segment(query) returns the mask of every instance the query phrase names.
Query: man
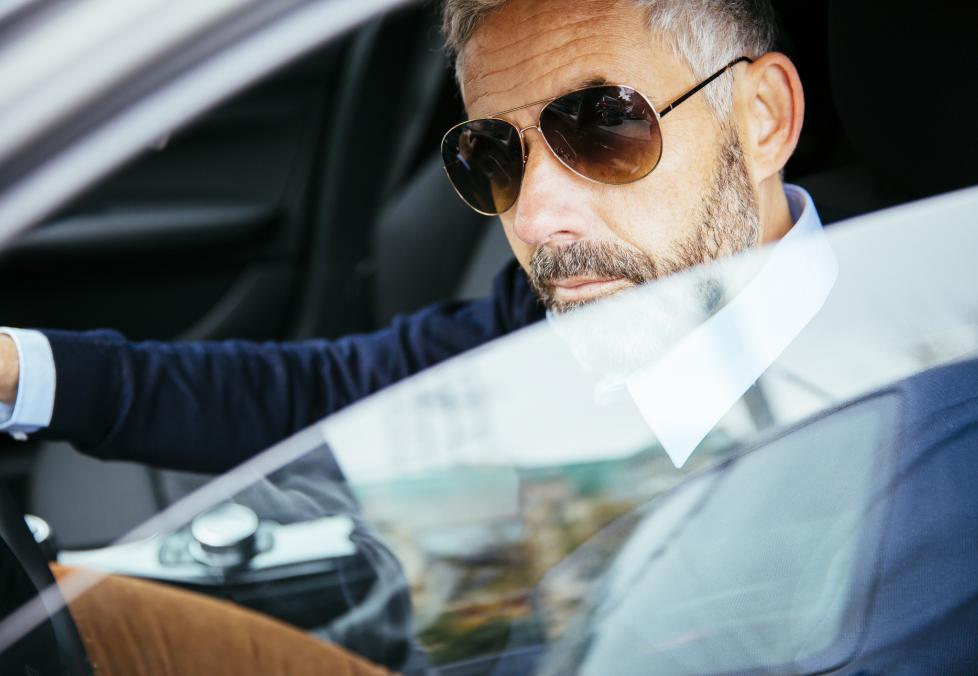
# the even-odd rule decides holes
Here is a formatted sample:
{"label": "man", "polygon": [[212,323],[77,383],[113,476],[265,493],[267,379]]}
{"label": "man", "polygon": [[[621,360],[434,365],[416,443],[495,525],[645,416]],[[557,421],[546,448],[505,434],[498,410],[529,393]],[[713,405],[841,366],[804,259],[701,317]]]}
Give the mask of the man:
{"label": "man", "polygon": [[473,302],[437,304],[374,334],[290,344],[129,343],[115,332],[8,331],[0,339],[0,400],[7,405],[5,431],[65,439],[97,457],[130,459],[168,468],[221,472],[320,418],[409,375],[542,318],[545,310],[561,313],[678,270],[781,238],[798,220],[818,221],[808,195],[782,183],[781,172],[796,146],[805,108],[798,74],[788,57],[773,52],[774,16],[768,2],[697,0],[446,0],[444,23],[448,45],[457,55],[458,80],[471,122],[451,130],[442,148],[448,172],[460,196],[480,211],[499,214],[516,261],[497,276],[491,297]]}
{"label": "man", "polygon": [[[797,143],[803,115],[802,88],[795,68],[784,55],[769,52],[775,29],[767,2],[511,2],[447,2],[445,21],[447,41],[456,52],[459,81],[470,118],[484,118],[514,108],[501,118],[521,129],[526,159],[517,199],[499,215],[518,262],[498,275],[492,297],[472,302],[435,305],[372,335],[288,344],[130,343],[115,332],[9,332],[0,339],[0,401],[7,405],[5,431],[67,440],[101,458],[125,458],[164,467],[220,472],[322,417],[411,374],[541,318],[545,307],[560,312],[667,273],[780,238],[792,225],[789,193],[801,214],[808,198],[798,189],[786,193],[779,174]],[[600,82],[623,83],[666,113],[658,124],[660,156],[648,174],[630,182],[599,176],[603,166],[614,166],[621,157],[582,156],[593,176],[562,163],[536,128],[544,105],[522,107]],[[666,104],[719,72],[704,88],[667,112]],[[744,55],[755,59],[728,66]]]}

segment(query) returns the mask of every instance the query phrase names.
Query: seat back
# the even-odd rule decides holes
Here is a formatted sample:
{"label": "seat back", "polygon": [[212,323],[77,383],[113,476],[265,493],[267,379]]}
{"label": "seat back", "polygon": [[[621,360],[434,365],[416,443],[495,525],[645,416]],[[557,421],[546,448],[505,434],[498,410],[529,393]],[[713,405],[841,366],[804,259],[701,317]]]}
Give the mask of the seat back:
{"label": "seat back", "polygon": [[978,183],[978,164],[974,158],[978,143],[978,117],[973,113],[978,97],[972,83],[978,67],[978,51],[974,43],[974,31],[978,21],[978,7],[972,3],[935,2],[925,6],[903,0],[881,4],[863,1],[831,0],[828,5],[828,51],[832,98],[844,130],[859,159],[855,163],[802,178],[799,182],[810,191],[827,221],[852,216]]}

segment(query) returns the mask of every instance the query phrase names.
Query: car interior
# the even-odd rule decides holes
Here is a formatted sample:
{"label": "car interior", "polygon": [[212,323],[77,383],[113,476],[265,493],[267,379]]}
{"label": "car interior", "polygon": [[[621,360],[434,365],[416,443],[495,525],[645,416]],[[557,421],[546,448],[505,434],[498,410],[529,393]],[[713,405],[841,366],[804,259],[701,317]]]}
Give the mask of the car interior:
{"label": "car interior", "polygon": [[[487,293],[493,276],[511,256],[497,219],[476,215],[457,198],[441,169],[438,147],[443,132],[463,117],[463,107],[441,47],[437,8],[428,2],[389,12],[277,73],[179,131],[0,252],[0,285],[9,290],[0,300],[4,325],[71,329],[116,328],[133,340],[297,340],[369,331],[386,325],[392,317],[446,298],[473,298]],[[797,152],[785,169],[785,178],[810,190],[825,224],[978,183],[978,166],[972,160],[978,123],[962,89],[978,66],[969,21],[954,20],[955,7],[925,12],[907,2],[888,3],[884,21],[876,5],[828,0],[801,3],[776,1],[783,32],[781,47],[797,64],[806,90],[806,120]],[[0,439],[0,479],[22,510],[47,520],[59,548],[73,550],[105,546],[205,481],[207,477],[85,457],[65,444],[36,440],[18,442]]]}

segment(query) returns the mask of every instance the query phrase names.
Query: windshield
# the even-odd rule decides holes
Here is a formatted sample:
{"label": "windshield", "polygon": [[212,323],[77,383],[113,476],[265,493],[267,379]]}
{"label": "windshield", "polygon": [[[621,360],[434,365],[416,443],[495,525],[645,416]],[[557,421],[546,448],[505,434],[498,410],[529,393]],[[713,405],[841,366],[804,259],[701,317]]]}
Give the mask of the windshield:
{"label": "windshield", "polygon": [[[59,562],[75,571],[59,585],[70,606],[98,593],[101,575],[128,575],[230,598],[396,670],[447,673],[623,673],[814,672],[857,663],[886,648],[926,649],[942,621],[957,627],[953,609],[975,598],[974,523],[978,522],[972,463],[978,400],[978,286],[973,282],[973,253],[978,250],[978,191],[971,189],[880,213],[679,275],[536,325],[454,359],[345,409],[215,480],[158,516],[112,548],[60,553]],[[51,611],[41,606],[8,616],[0,633],[8,650]],[[926,621],[906,608],[920,602],[933,608]]]}

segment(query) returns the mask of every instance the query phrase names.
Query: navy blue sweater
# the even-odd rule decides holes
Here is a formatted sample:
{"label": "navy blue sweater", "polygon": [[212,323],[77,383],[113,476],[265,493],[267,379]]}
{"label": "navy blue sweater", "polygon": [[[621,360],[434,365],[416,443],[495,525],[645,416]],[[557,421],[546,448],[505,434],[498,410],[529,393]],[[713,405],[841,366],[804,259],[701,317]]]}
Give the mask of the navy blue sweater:
{"label": "navy blue sweater", "polygon": [[128,459],[160,467],[205,472],[222,472],[318,420],[403,378],[542,318],[543,314],[524,273],[514,261],[496,276],[491,297],[474,301],[438,303],[414,314],[397,317],[388,328],[370,334],[354,335],[335,340],[311,340],[291,343],[215,342],[130,342],[117,332],[105,330],[86,332],[45,331],[53,350],[58,379],[51,425],[37,436],[68,440],[82,451],[106,459]]}

